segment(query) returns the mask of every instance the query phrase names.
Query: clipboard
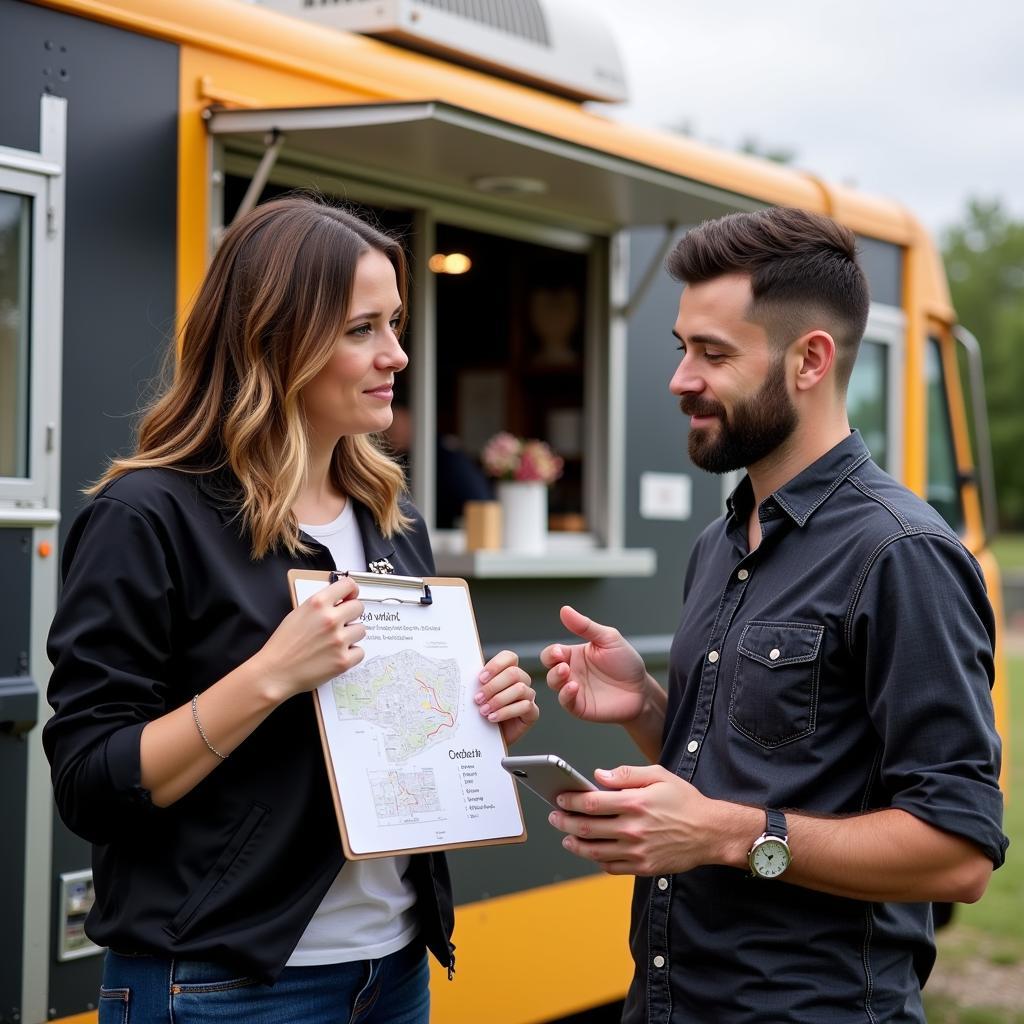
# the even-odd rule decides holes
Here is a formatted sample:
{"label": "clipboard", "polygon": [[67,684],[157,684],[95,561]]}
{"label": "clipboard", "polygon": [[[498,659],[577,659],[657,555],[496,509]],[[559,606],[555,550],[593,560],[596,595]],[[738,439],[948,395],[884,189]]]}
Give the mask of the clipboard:
{"label": "clipboard", "polygon": [[507,750],[499,726],[482,718],[473,700],[484,659],[466,580],[292,569],[287,574],[293,607],[320,589],[348,575],[359,585],[367,636],[359,643],[366,655],[361,663],[311,692],[344,854],[350,860],[525,842],[527,835],[517,785],[500,763]]}

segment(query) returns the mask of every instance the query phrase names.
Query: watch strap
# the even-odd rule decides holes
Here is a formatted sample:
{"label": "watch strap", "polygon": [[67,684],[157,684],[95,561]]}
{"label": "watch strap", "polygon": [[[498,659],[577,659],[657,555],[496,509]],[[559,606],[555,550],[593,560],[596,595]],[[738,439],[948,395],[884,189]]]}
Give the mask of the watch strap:
{"label": "watch strap", "polygon": [[766,809],[766,824],[765,835],[775,837],[784,840],[788,840],[788,828],[785,816],[782,811],[774,809]]}

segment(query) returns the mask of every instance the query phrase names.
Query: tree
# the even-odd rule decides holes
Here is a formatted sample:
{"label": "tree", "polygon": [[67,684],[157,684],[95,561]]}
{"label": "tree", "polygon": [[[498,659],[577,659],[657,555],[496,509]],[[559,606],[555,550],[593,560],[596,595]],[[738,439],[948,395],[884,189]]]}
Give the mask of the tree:
{"label": "tree", "polygon": [[[746,135],[735,148],[741,153],[762,158],[783,165],[793,165],[798,153],[791,147],[767,144],[763,143],[756,135]],[[693,139],[699,138],[694,122],[687,119],[682,119],[662,125],[667,131]],[[713,146],[727,148],[728,144],[720,139],[706,138],[702,140]]]}
{"label": "tree", "polygon": [[948,230],[943,241],[943,252],[955,307],[961,322],[977,336],[983,352],[987,398],[1000,522],[1005,529],[1024,529],[1024,397],[1024,223],[1014,221],[999,201],[973,200],[969,203],[962,223]]}
{"label": "tree", "polygon": [[782,165],[793,165],[797,155],[796,150],[790,147],[764,144],[755,136],[748,136],[740,143],[739,151],[745,154],[757,156]]}

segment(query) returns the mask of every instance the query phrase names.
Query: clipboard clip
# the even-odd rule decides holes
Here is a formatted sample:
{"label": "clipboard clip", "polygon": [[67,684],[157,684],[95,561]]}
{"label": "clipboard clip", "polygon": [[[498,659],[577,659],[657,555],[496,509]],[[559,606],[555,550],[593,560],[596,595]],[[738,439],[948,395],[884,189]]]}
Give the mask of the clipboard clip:
{"label": "clipboard clip", "polygon": [[332,571],[329,578],[331,584],[347,577],[355,581],[360,587],[359,599],[365,602],[385,603],[390,602],[430,606],[433,602],[430,586],[421,578],[397,575],[384,575],[368,572],[346,571]]}

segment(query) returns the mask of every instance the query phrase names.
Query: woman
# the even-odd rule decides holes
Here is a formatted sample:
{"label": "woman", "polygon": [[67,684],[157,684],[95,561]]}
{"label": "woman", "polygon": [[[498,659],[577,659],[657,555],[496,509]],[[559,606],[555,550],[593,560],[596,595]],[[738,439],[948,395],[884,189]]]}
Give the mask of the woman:
{"label": "woman", "polygon": [[[309,690],[361,661],[362,609],[355,584],[345,578],[292,611],[286,581],[288,568],[381,570],[428,576],[434,568],[424,522],[402,496],[403,473],[368,437],[390,425],[393,377],[408,363],[400,344],[407,273],[401,246],[352,215],[306,198],[286,198],[258,207],[226,232],[186,325],[174,382],[142,420],[136,454],[113,462],[71,530],[64,554],[64,589],[48,645],[54,669],[48,697],[56,712],[43,733],[60,813],[70,828],[93,843],[96,903],[87,923],[91,939],[108,948],[100,1006],[102,1021],[381,1022],[427,1024],[427,949],[453,970],[451,886],[442,854],[344,863]],[[479,710],[513,742],[539,717],[533,692],[513,653],[501,652],[480,674]]]}

